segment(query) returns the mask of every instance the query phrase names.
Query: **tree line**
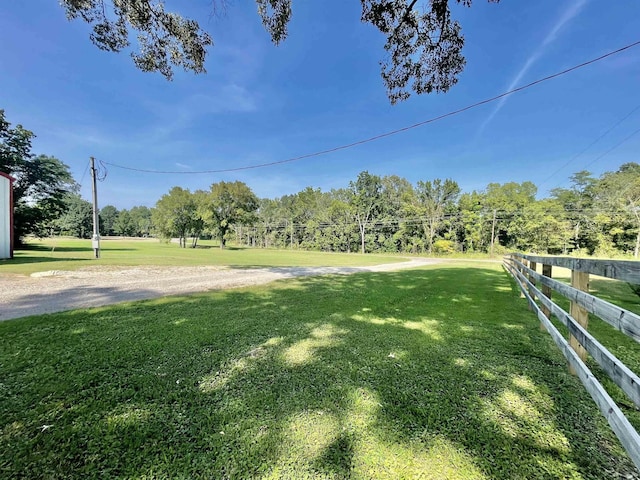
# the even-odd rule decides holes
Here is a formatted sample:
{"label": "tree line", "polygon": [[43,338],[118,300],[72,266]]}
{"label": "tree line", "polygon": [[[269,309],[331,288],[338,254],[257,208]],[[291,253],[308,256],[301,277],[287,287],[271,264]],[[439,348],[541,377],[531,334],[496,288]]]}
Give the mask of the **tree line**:
{"label": "tree line", "polygon": [[[192,191],[177,186],[161,197],[152,208],[141,206],[120,210],[109,204],[100,210],[100,235],[149,236],[178,239],[181,247],[196,247],[198,239],[216,237],[223,248],[228,240],[251,247],[304,249],[341,252],[396,252],[436,254],[459,252],[479,252],[497,255],[513,249],[540,253],[608,256],[631,255],[637,258],[640,252],[640,164],[626,163],[597,177],[584,170],[571,175],[570,187],[553,189],[547,198],[537,199],[537,186],[531,182],[490,183],[482,190],[463,193],[455,180],[438,178],[412,183],[396,175],[380,176],[364,171],[342,188],[324,192],[317,188],[308,187],[297,193],[271,199],[261,199],[243,182],[217,182],[207,190]],[[21,126],[11,127],[0,109],[0,170],[14,176],[15,230],[17,244],[26,235],[46,236],[60,234],[89,238],[92,232],[91,204],[79,196],[79,188],[66,165],[56,158],[31,153],[32,133]]]}
{"label": "tree line", "polygon": [[454,179],[437,179],[418,181],[415,185],[400,176],[377,176],[363,170],[347,187],[326,192],[309,187],[297,193],[273,199],[258,199],[243,182],[215,182],[209,191],[189,191],[176,186],[158,201],[152,212],[152,230],[160,236],[181,238],[181,246],[187,246],[187,238],[192,238],[191,247],[204,235],[219,237],[222,248],[227,240],[254,247],[303,249],[343,252],[395,252],[441,254],[460,252],[481,252],[495,255],[514,250],[553,254],[568,254],[610,256],[633,254],[637,259],[640,248],[640,164],[627,162],[617,170],[595,177],[585,170],[572,175],[570,187],[553,189],[549,197],[537,200],[537,187],[531,182],[490,183],[482,190],[463,193]]}

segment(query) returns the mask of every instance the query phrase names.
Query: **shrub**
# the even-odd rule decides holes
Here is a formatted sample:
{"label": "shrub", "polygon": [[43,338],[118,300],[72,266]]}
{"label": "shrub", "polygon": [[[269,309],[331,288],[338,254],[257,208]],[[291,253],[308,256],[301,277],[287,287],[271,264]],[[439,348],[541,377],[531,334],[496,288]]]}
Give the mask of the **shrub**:
{"label": "shrub", "polygon": [[438,239],[433,244],[433,253],[440,254],[450,254],[456,251],[454,242],[450,240]]}

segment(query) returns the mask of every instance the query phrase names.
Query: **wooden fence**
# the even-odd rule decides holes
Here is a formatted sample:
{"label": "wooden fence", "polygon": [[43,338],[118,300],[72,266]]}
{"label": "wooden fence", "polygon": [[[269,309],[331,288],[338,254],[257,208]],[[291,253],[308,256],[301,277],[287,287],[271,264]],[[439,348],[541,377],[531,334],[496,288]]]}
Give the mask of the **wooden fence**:
{"label": "wooden fence", "polygon": [[[547,330],[568,361],[570,370],[578,376],[637,467],[640,471],[640,436],[614,401],[584,363],[588,352],[603,370],[626,394],[636,407],[640,409],[640,378],[602,345],[588,331],[588,314],[592,313],[640,343],[640,316],[596,297],[588,293],[589,275],[592,274],[640,285],[640,262],[584,259],[576,258],[511,254],[504,257],[504,267],[513,275],[521,290],[521,295],[528,299],[530,310],[535,311],[541,323],[541,327]],[[551,278],[553,265],[571,270],[571,286]],[[553,290],[571,301],[570,312],[566,312],[551,300]],[[568,342],[549,320],[552,314],[569,330]],[[537,272],[537,264],[542,264],[542,274]]]}

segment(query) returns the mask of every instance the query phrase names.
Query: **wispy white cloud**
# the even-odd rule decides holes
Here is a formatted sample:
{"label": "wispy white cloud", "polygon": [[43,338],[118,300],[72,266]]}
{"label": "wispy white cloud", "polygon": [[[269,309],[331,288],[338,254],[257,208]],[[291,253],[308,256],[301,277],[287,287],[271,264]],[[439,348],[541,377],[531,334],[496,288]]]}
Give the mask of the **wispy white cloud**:
{"label": "wispy white cloud", "polygon": [[[147,153],[159,152],[165,154],[175,151],[182,152],[189,149],[191,142],[182,134],[199,121],[206,121],[206,116],[255,112],[258,108],[258,101],[253,93],[241,86],[234,84],[228,84],[219,87],[215,93],[199,93],[191,94],[171,103],[147,102],[146,106],[150,118],[150,122],[141,122],[140,128],[123,131],[99,124],[67,123],[64,128],[57,126],[46,126],[38,129],[40,142],[44,148],[43,151],[56,150],[48,144],[58,146],[63,145],[72,148],[85,148],[90,151],[139,151],[143,145]],[[192,168],[187,165],[178,165],[182,168]]]}
{"label": "wispy white cloud", "polygon": [[258,101],[256,95],[242,86],[231,83],[219,87],[213,94],[198,93],[187,96],[175,103],[148,103],[147,107],[150,112],[157,120],[155,127],[145,133],[150,141],[162,141],[179,131],[188,128],[196,121],[208,115],[242,113],[250,113],[258,110]]}
{"label": "wispy white cloud", "polygon": [[189,165],[178,162],[175,162],[175,165],[180,168],[182,168],[186,170],[192,170],[193,168]]}
{"label": "wispy white cloud", "polygon": [[113,138],[105,134],[96,128],[76,124],[71,128],[62,128],[58,126],[45,127],[39,130],[39,134],[42,136],[50,137],[59,143],[74,145],[80,145],[90,147],[104,147],[113,144]]}
{"label": "wispy white cloud", "polygon": [[[533,65],[543,56],[549,46],[555,41],[562,30],[568,24],[576,17],[578,16],[586,4],[588,0],[576,0],[563,12],[537,48],[529,57],[509,84],[506,91],[510,91],[517,87]],[[492,111],[483,122],[479,128],[476,136],[479,137],[488,125],[495,117],[503,107],[509,98],[508,96],[500,99]]]}

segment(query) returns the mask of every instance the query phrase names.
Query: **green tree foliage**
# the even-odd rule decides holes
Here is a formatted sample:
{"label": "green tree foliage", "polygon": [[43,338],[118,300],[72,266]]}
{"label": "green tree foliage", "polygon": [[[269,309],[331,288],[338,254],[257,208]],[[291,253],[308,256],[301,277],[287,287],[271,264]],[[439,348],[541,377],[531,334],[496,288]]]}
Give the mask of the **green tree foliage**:
{"label": "green tree foliage", "polygon": [[602,177],[597,187],[597,196],[601,204],[605,206],[604,213],[607,219],[608,233],[613,236],[616,243],[624,246],[626,250],[633,250],[634,257],[638,258],[640,251],[640,165],[636,163],[625,163],[615,172],[606,172]]}
{"label": "green tree foliage", "polygon": [[552,189],[551,196],[562,205],[566,219],[570,223],[572,231],[571,241],[572,247],[578,250],[586,250],[586,253],[593,254],[597,246],[597,225],[593,216],[592,211],[595,204],[595,197],[596,192],[595,187],[598,182],[588,171],[580,171],[571,176],[571,187],[567,189],[563,188]]}
{"label": "green tree foliage", "polygon": [[114,235],[114,226],[118,217],[119,213],[115,206],[111,205],[107,205],[100,210],[99,215],[99,220],[100,234],[108,236],[110,235]]}
{"label": "green tree foliage", "polygon": [[[391,103],[407,99],[413,92],[417,94],[448,91],[455,84],[466,63],[462,53],[464,41],[460,25],[453,17],[449,4],[471,5],[472,0],[433,0],[419,4],[416,0],[361,0],[362,10],[361,20],[376,27],[386,38],[384,59],[381,63],[381,75]],[[140,49],[132,53],[133,61],[141,71],[159,72],[168,79],[172,78],[174,66],[198,73],[205,72],[204,64],[207,50],[212,44],[211,36],[201,29],[197,21],[165,10],[164,3],[158,0],[61,0],[61,4],[70,20],[79,18],[93,26],[91,41],[102,50],[118,52],[130,46],[130,32],[136,32]],[[258,13],[273,42],[277,45],[286,38],[292,13],[292,0],[256,0]],[[225,0],[213,1],[214,8],[226,6]]]}
{"label": "green tree foliage", "polygon": [[[640,165],[631,162],[596,179],[587,172],[579,172],[571,177],[572,187],[554,189],[550,198],[536,199],[537,187],[531,182],[490,183],[484,190],[461,194],[458,184],[452,180],[418,181],[413,185],[403,178],[396,176],[379,177],[364,171],[346,188],[323,192],[319,189],[308,187],[297,193],[274,199],[257,200],[247,185],[240,182],[214,184],[209,192],[198,191],[192,194],[176,187],[158,203],[182,205],[174,217],[184,220],[184,231],[195,237],[207,229],[225,240],[235,237],[236,242],[249,246],[310,249],[346,252],[400,252],[446,254],[463,251],[497,254],[512,250],[557,254],[577,254],[594,253],[598,255],[620,255],[636,253],[639,235]],[[160,221],[160,209],[156,208],[153,219]],[[177,231],[170,222],[167,231]]]}
{"label": "green tree foliage", "polygon": [[217,232],[220,239],[220,248],[224,248],[227,234],[231,229],[234,224],[248,224],[253,222],[255,218],[255,214],[258,209],[259,203],[257,197],[245,183],[239,181],[233,182],[223,182],[211,184],[210,194],[207,199],[204,208],[206,215],[205,219],[213,229]]}
{"label": "green tree foliage", "polygon": [[[516,183],[515,181],[503,184],[495,183],[490,183],[487,187],[484,201],[488,212],[488,219],[491,223],[490,252],[493,256],[495,244],[499,242],[499,237],[508,235],[508,225],[510,220],[516,215],[520,214],[524,206],[534,202],[537,189],[535,185],[531,182]],[[510,239],[504,237],[505,244],[508,244]]]}
{"label": "green tree foliage", "polygon": [[93,31],[90,37],[92,42],[99,48],[106,51],[119,52],[130,45],[129,30],[137,32],[137,38],[140,46],[139,51],[131,53],[135,64],[142,71],[151,72],[158,71],[168,79],[173,77],[173,66],[183,67],[187,71],[198,73],[205,72],[204,64],[206,53],[206,48],[213,44],[210,36],[200,28],[197,22],[174,13],[165,11],[163,2],[142,0],[115,0],[111,3],[104,0],[61,0],[60,3],[65,10],[69,19],[80,18],[93,26]]}
{"label": "green tree foliage", "polygon": [[[195,197],[188,189],[184,189],[176,186],[171,189],[169,193],[162,196],[157,202],[152,214],[153,223],[159,236],[166,239],[177,237],[181,247],[186,248],[186,243],[187,237],[199,235],[201,231],[202,220]],[[195,246],[195,239],[192,245]]]}
{"label": "green tree foliage", "polygon": [[459,233],[461,243],[466,251],[475,252],[479,252],[484,250],[486,246],[485,218],[486,214],[485,203],[486,205],[486,197],[485,193],[473,191],[474,192],[462,194],[458,202],[460,229]]}
{"label": "green tree foliage", "polygon": [[113,224],[113,231],[116,235],[121,236],[134,236],[136,233],[136,226],[134,221],[129,211],[123,208],[119,213]]}
{"label": "green tree foliage", "polygon": [[413,187],[407,180],[396,175],[390,176],[386,176],[381,179],[381,207],[377,222],[376,249],[384,251],[393,252],[401,251],[405,249],[405,235],[399,232],[399,227],[404,227],[405,234],[407,225],[398,217],[403,211],[404,205],[408,203],[415,193]]}
{"label": "green tree foliage", "polygon": [[151,232],[152,228],[152,214],[151,209],[145,206],[135,206],[130,209],[129,213],[133,222],[135,231],[134,234],[135,236],[144,237],[148,236]]}
{"label": "green tree foliage", "polygon": [[454,206],[460,193],[460,189],[457,183],[451,179],[447,179],[443,182],[440,178],[433,181],[420,181],[417,183],[415,199],[416,200],[414,212],[420,217],[422,226],[427,242],[428,252],[432,254],[433,248],[433,243],[437,233],[444,219],[445,213]]}
{"label": "green tree foliage", "polygon": [[566,219],[562,204],[552,198],[525,204],[518,215],[514,215],[507,228],[508,233],[513,240],[512,244],[515,249],[537,253],[567,253],[567,249],[572,236],[572,230],[570,222]]}
{"label": "green tree foliage", "polygon": [[14,128],[5,118],[4,110],[0,110],[0,171],[8,174],[15,178],[14,187],[14,243],[19,246],[21,237],[28,234],[45,235],[49,232],[54,220],[58,218],[64,210],[66,194],[78,189],[67,166],[56,158],[43,155],[36,156],[31,153],[31,141],[35,134],[18,125]]}
{"label": "green tree foliage", "polygon": [[93,211],[91,203],[83,199],[77,194],[67,194],[64,198],[64,213],[54,222],[61,234],[73,236],[79,238],[86,239],[91,238],[93,231]]}
{"label": "green tree foliage", "polygon": [[327,213],[327,226],[323,231],[323,244],[328,251],[349,252],[353,251],[358,241],[359,235],[357,227],[353,221],[354,215],[352,207],[348,200],[350,193],[344,189],[335,190],[328,196],[330,201]]}
{"label": "green tree foliage", "polygon": [[365,245],[367,229],[371,223],[376,220],[382,209],[382,185],[380,177],[370,174],[366,171],[362,171],[358,176],[355,182],[350,182],[350,204],[353,217],[357,223],[360,235],[361,247],[361,253],[365,253]]}

